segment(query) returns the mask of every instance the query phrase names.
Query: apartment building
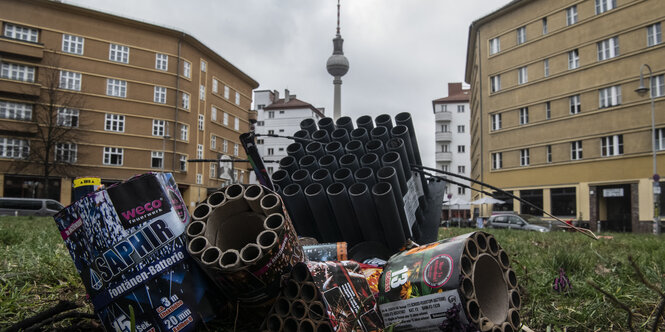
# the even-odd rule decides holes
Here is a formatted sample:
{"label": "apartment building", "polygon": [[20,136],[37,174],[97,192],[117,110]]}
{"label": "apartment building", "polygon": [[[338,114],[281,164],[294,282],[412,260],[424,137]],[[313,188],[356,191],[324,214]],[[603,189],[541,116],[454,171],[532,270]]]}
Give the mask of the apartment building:
{"label": "apartment building", "polygon": [[[664,86],[665,52],[662,36],[665,13],[665,2],[637,0],[516,0],[470,24],[465,79],[471,86],[471,177],[507,190],[556,216],[582,221],[595,229],[631,232],[651,232],[654,213],[654,192],[663,187],[662,182],[653,187],[652,126],[650,95],[637,94],[642,64],[649,64],[654,78],[649,81],[649,71],[644,69],[645,82],[654,101],[658,173],[663,174],[665,141],[665,90]],[[539,210],[505,197],[509,203],[495,208],[541,215]]]}
{"label": "apartment building", "polygon": [[[462,83],[448,83],[448,96],[431,101],[435,118],[435,142],[436,150],[435,154],[436,168],[441,170],[455,173],[468,177],[470,173],[470,135],[469,131],[470,121],[469,98],[470,90],[463,88]],[[465,187],[449,183],[446,187],[446,197],[444,197],[443,218],[447,219],[452,217],[469,218],[470,214],[471,191]],[[469,186],[469,181],[454,178],[453,181]]]}
{"label": "apartment building", "polygon": [[[194,163],[189,159],[246,159],[238,135],[248,131],[252,89],[259,87],[257,82],[192,36],[180,31],[55,1],[33,0],[7,0],[0,2],[0,22],[3,36],[0,40],[0,188],[2,196],[49,196],[66,204],[70,202],[72,178],[86,176],[101,177],[104,184],[111,184],[145,172],[158,171],[173,172],[186,202],[191,205],[206,197],[206,192],[232,180],[247,182],[247,164]],[[49,174],[49,192],[43,192],[44,165],[31,159],[37,151],[48,151],[40,157],[48,157],[49,164],[58,165]],[[64,134],[44,143],[45,127]]]}

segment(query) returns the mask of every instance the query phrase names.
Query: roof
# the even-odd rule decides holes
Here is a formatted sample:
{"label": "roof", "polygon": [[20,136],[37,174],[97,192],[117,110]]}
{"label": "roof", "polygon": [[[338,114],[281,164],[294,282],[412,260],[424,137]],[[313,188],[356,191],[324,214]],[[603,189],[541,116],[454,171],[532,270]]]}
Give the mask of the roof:
{"label": "roof", "polygon": [[436,104],[450,102],[468,102],[470,99],[469,94],[469,90],[465,90],[466,93],[454,95],[442,98],[437,99],[432,101],[432,103]]}
{"label": "roof", "polygon": [[268,106],[264,107],[264,110],[278,110],[293,109],[297,109],[308,108],[322,117],[325,116],[322,111],[318,109],[312,105],[306,102],[300,100],[296,98],[291,98],[286,104],[284,99],[279,99]]}

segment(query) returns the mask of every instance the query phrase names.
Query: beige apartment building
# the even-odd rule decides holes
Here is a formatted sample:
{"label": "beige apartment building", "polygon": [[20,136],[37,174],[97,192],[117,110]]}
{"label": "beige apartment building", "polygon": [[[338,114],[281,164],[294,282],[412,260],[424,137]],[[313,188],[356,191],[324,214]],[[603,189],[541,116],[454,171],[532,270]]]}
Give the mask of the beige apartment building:
{"label": "beige apartment building", "polygon": [[[224,164],[187,162],[191,159],[246,159],[238,137],[250,128],[249,118],[252,90],[258,86],[257,82],[192,36],[184,32],[58,2],[39,0],[2,0],[0,4],[0,23],[3,27],[0,48],[0,196],[30,197],[34,195],[49,196],[66,204],[70,202],[73,177],[98,176],[106,184],[118,182],[137,174],[154,171],[172,172],[186,201],[191,205],[206,196],[206,192],[229,181],[248,181],[247,163]],[[48,153],[40,153],[58,166],[49,175],[49,192],[44,194],[40,176],[45,170],[34,156],[49,147]],[[47,131],[56,133],[48,140],[42,138]]]}
{"label": "beige apartment building", "polygon": [[[658,175],[665,173],[665,46],[662,35],[662,26],[665,22],[665,1],[655,0],[515,0],[492,13],[473,22],[469,31],[465,81],[471,85],[471,177],[508,191],[559,217],[581,221],[596,229],[632,232],[651,232],[654,213],[651,103],[649,94],[640,95],[634,91],[639,87],[641,65],[648,64],[653,73],[653,81],[649,81],[649,69],[644,69],[645,83],[654,99]],[[507,205],[495,205],[493,209],[542,214],[536,209],[506,197]],[[486,207],[481,213],[487,217],[491,212]]]}

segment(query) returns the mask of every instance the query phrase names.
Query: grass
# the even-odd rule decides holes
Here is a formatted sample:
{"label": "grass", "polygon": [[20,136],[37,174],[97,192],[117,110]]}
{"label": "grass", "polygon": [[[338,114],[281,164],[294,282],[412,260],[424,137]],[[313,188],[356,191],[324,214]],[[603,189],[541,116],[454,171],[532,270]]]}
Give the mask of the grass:
{"label": "grass", "polygon": [[[549,327],[554,331],[593,331],[626,330],[627,314],[587,284],[586,280],[592,280],[631,308],[635,314],[635,330],[650,329],[655,309],[659,297],[639,281],[627,259],[628,255],[632,255],[647,279],[660,288],[664,288],[665,274],[665,251],[664,238],[646,234],[610,234],[614,239],[592,240],[579,234],[558,232],[543,233],[501,230],[487,230],[493,234],[510,256],[521,286],[524,287],[521,313],[524,323],[533,330],[544,331]],[[81,310],[92,312],[92,307],[85,299],[85,291],[52,218],[10,217],[0,217],[0,329],[8,326],[54,305],[60,300],[73,301],[84,306]],[[560,294],[552,290],[552,283],[558,275],[559,267],[564,269],[572,284],[572,291],[567,294]],[[440,238],[446,238],[472,231],[471,229],[440,228]]]}

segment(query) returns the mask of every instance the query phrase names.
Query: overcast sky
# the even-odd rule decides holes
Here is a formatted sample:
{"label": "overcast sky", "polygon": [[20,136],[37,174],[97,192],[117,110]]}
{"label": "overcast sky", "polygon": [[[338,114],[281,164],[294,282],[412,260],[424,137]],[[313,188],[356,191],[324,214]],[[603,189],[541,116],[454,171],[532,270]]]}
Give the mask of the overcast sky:
{"label": "overcast sky", "polygon": [[[434,167],[434,121],[431,100],[447,96],[447,82],[462,82],[464,78],[468,29],[471,22],[507,4],[510,0],[341,0],[341,33],[344,40],[344,52],[350,63],[350,70],[342,79],[342,114],[355,118],[367,114],[374,116],[384,113],[392,115],[406,111],[410,112],[414,120],[423,163]],[[66,0],[65,2],[187,32],[259,82],[259,89],[279,90],[282,97],[286,87],[300,99],[317,107],[325,107],[327,115],[332,116],[333,100],[332,78],[326,71],[325,64],[332,51],[332,42],[336,26],[336,0],[189,0]]]}

